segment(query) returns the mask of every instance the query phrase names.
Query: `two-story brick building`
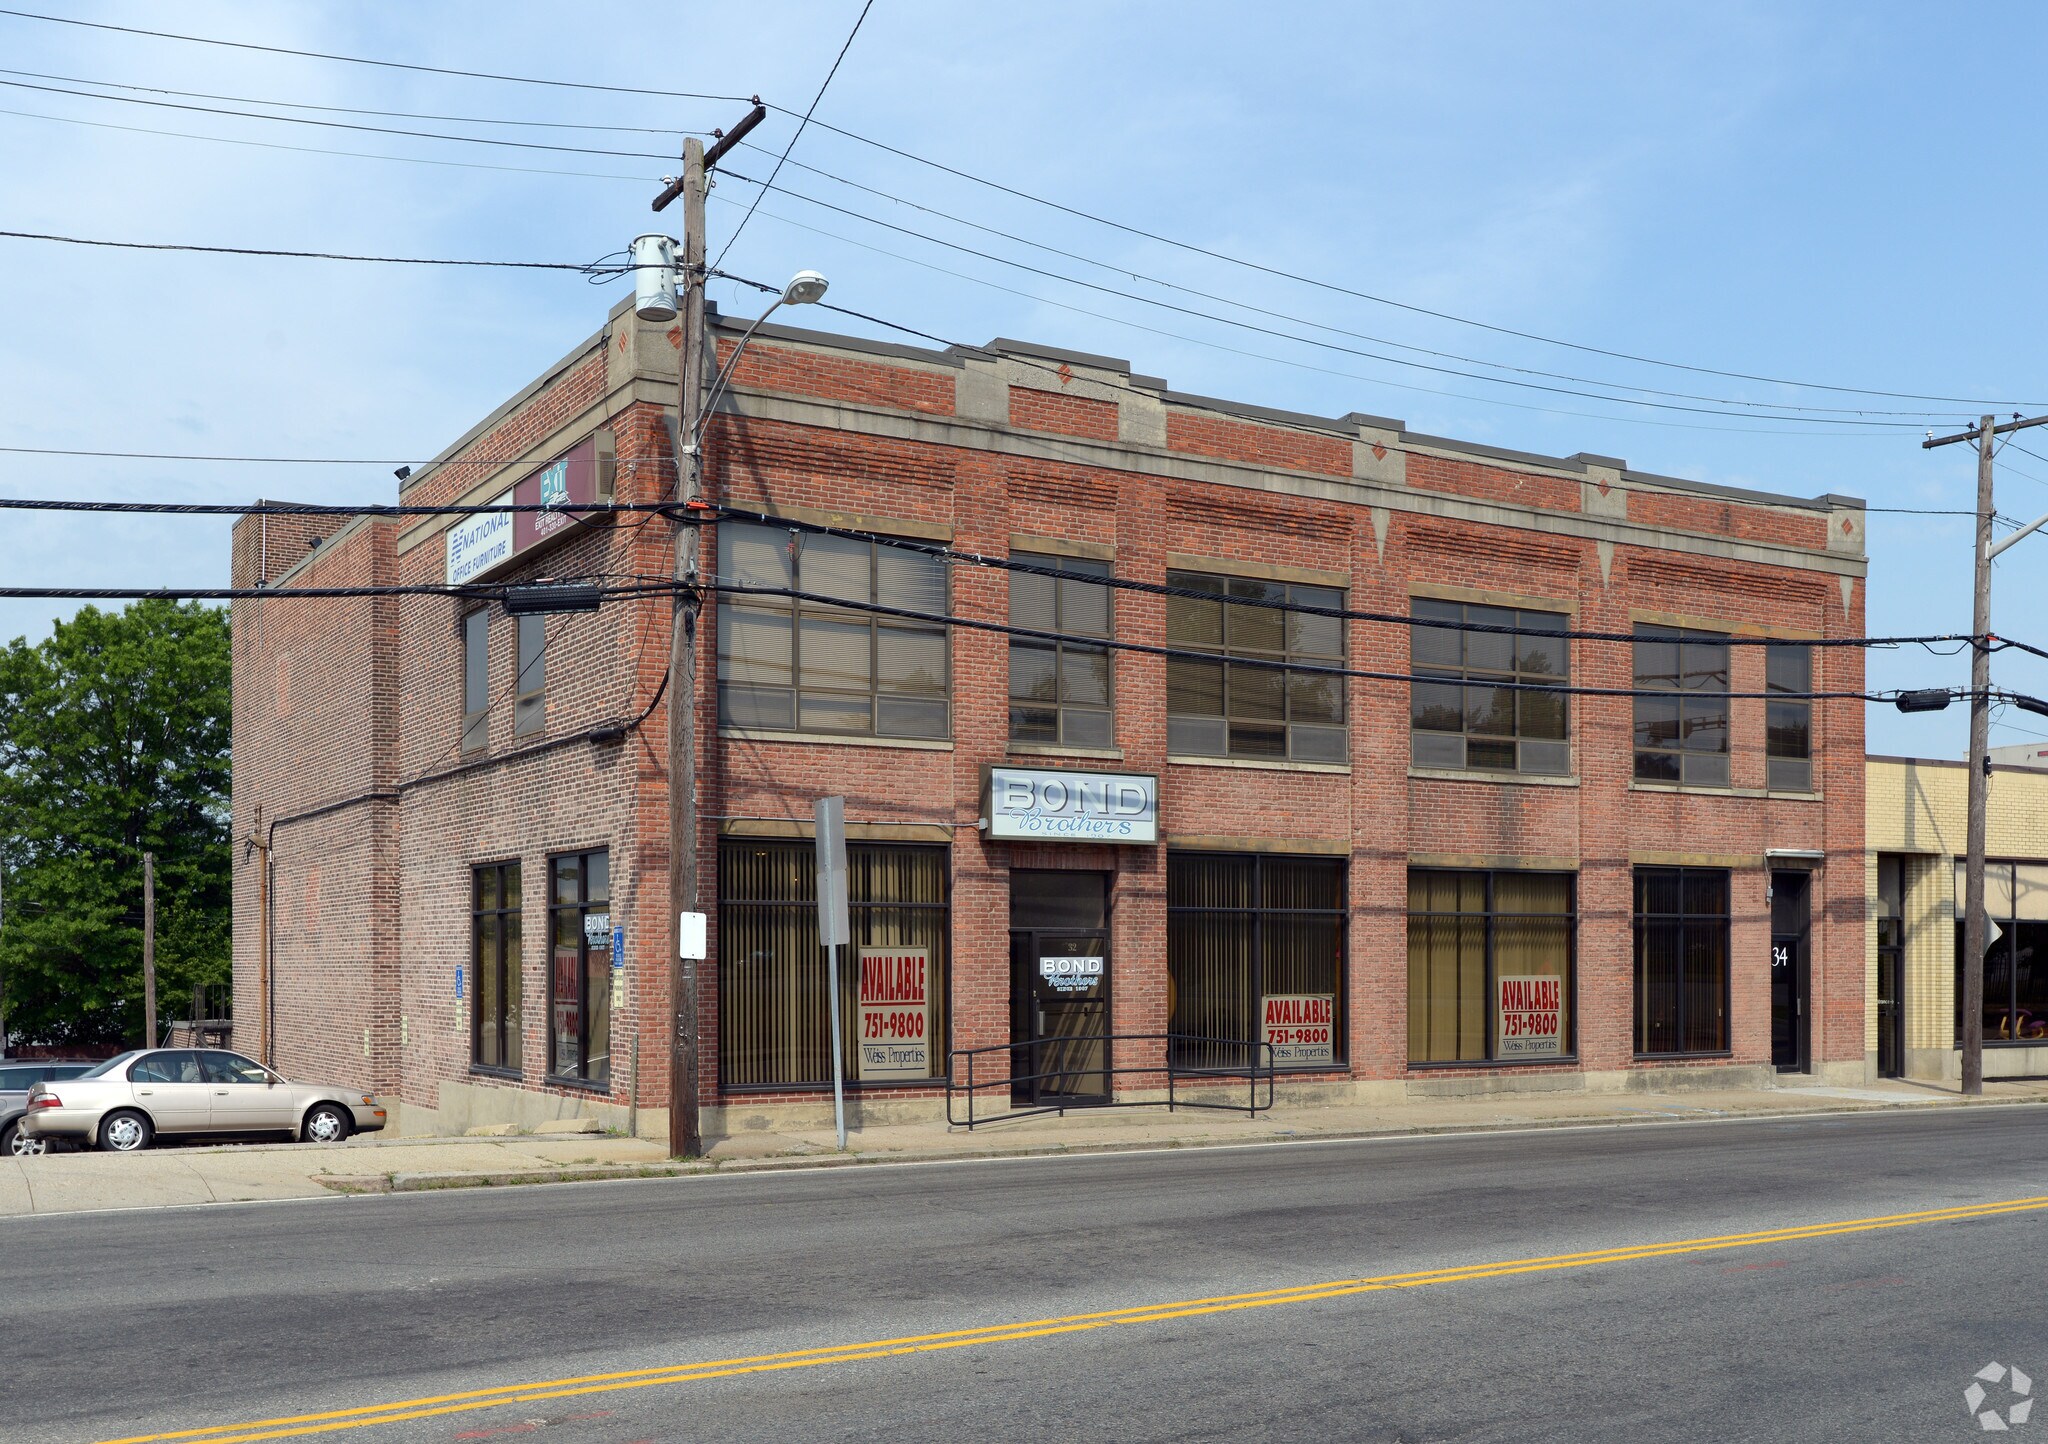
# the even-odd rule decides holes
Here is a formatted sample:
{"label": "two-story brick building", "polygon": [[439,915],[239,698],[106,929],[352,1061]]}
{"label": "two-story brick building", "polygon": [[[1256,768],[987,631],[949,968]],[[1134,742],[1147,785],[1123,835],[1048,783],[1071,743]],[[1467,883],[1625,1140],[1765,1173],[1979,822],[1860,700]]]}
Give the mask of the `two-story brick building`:
{"label": "two-story brick building", "polygon": [[[1012,342],[936,352],[767,325],[753,338],[706,431],[704,593],[697,727],[705,909],[712,914],[701,1085],[713,1134],[778,1109],[823,1109],[831,1052],[810,840],[814,799],[847,798],[854,948],[843,983],[847,1080],[864,1117],[935,1111],[950,1051],[1041,1039],[1039,1091],[1073,1100],[1156,1087],[1158,1068],[1226,1061],[1239,1042],[1274,1043],[1282,1096],[1383,1097],[1450,1091],[1864,1076],[1863,702],[1863,662],[1864,623],[1862,503],[1742,492],[1635,471],[1612,457],[1550,458],[1416,434],[1382,417],[1319,418],[1181,394],[1116,360]],[[400,1099],[399,1126],[420,1131],[576,1113],[659,1133],[668,1101],[668,594],[613,597],[595,612],[523,617],[453,596],[292,597],[316,586],[669,576],[674,524],[649,512],[579,520],[533,512],[494,516],[245,520],[235,531],[235,581],[277,591],[235,611],[236,1038],[290,1070],[351,1079]],[[618,308],[599,332],[400,486],[401,501],[429,505],[670,496],[678,334]],[[712,326],[722,361],[740,328]],[[1097,1033],[1179,1036],[1079,1044]]]}

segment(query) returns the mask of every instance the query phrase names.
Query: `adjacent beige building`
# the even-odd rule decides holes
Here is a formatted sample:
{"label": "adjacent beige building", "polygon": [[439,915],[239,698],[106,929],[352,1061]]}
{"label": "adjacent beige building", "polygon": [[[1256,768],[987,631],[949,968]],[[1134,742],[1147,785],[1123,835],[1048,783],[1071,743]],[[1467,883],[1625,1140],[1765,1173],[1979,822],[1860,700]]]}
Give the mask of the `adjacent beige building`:
{"label": "adjacent beige building", "polygon": [[[1958,994],[1962,888],[1959,871],[1966,843],[1967,765],[1956,761],[1872,756],[1866,762],[1866,838],[1869,899],[1867,1061],[1870,1074],[1954,1083],[1960,1078]],[[1987,825],[1986,909],[1989,919],[1984,975],[1985,1077],[2048,1076],[2048,770],[2002,766],[1993,770]]]}

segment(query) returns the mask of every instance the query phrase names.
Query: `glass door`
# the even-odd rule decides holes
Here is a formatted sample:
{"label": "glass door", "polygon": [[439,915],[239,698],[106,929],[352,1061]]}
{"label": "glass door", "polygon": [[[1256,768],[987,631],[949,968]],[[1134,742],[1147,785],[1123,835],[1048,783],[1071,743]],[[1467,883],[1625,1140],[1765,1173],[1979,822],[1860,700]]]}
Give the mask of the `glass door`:
{"label": "glass door", "polygon": [[1100,873],[1012,872],[1011,947],[1013,982],[1013,1041],[1021,1045],[1012,1052],[1013,1100],[1022,1105],[1072,1106],[1107,1103],[1111,1097],[1111,975],[1107,916],[1108,876]]}

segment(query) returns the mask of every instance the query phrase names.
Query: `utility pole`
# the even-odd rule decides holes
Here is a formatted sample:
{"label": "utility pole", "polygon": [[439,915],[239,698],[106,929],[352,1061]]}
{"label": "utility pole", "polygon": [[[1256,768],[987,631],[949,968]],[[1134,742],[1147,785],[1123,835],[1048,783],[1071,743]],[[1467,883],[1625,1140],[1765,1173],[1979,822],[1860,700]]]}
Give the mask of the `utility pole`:
{"label": "utility pole", "polygon": [[1990,583],[1993,546],[1993,466],[1995,436],[2048,422],[2048,416],[2024,420],[2017,416],[2003,426],[1987,413],[1973,430],[1923,441],[1923,450],[1971,440],[1979,447],[1974,545],[1972,652],[1968,768],[1962,993],[1961,1092],[1979,1096],[1983,1090],[1983,970],[1986,924],[1984,905],[1986,825],[1988,807],[1990,676]]}
{"label": "utility pole", "polygon": [[143,961],[145,1024],[145,1046],[152,1049],[158,1046],[158,1024],[156,1002],[154,860],[152,852],[144,851],[143,856]]}
{"label": "utility pole", "polygon": [[[5,979],[4,968],[0,968],[0,1059],[4,1059],[7,1051],[7,1036],[5,1018]],[[0,869],[0,928],[4,928],[4,869]]]}
{"label": "utility pole", "polygon": [[685,205],[681,272],[676,504],[678,509],[673,572],[676,585],[672,623],[668,730],[670,865],[667,934],[671,949],[672,1028],[669,1145],[673,1157],[701,1157],[699,960],[683,955],[681,915],[700,911],[696,731],[698,693],[696,629],[702,601],[696,589],[699,552],[698,524],[691,512],[701,498],[700,437],[704,396],[706,244],[705,209],[708,169],[767,115],[757,97],[750,112],[727,133],[721,133],[708,154],[696,136],[685,139],[682,175],[670,182],[651,204],[658,213],[680,195]]}

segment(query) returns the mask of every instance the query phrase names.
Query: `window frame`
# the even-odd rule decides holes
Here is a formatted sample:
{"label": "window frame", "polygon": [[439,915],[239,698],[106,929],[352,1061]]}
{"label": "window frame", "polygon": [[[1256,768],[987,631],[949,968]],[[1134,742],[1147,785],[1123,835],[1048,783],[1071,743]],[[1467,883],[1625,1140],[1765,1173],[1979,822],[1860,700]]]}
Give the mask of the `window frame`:
{"label": "window frame", "polygon": [[[950,625],[888,616],[864,608],[883,605],[881,563],[885,555],[929,562],[939,589],[933,614],[948,615],[951,605],[950,568],[927,554],[893,547],[884,539],[866,541],[866,597],[840,604],[783,596],[734,593],[721,596],[717,608],[715,646],[717,719],[721,730],[775,732],[855,738],[870,737],[947,743],[952,740],[953,662]],[[866,632],[864,689],[804,682],[807,622],[815,626],[860,626]],[[749,660],[732,652],[733,628],[746,619],[781,618],[787,626],[787,681],[732,680],[730,671]],[[944,674],[934,691],[885,686],[882,674],[883,638],[890,634],[938,639]],[[719,539],[721,567],[738,577],[737,542],[754,532],[796,540],[782,543],[787,577],[776,576],[792,590],[827,595],[828,588],[804,585],[803,556],[806,543],[858,540],[792,531],[765,523],[727,522]],[[881,723],[888,702],[916,708],[937,704],[938,727],[934,730],[883,729]],[[805,719],[806,704],[851,706],[855,699],[865,699],[867,718],[866,728],[833,726],[823,719]],[[744,695],[757,704],[786,700],[788,721],[736,713],[734,704]]]}
{"label": "window frame", "polygon": [[[616,958],[606,970],[604,999],[607,1023],[606,1069],[600,1078],[589,1073],[591,1005],[590,987],[590,940],[582,925],[583,918],[598,908],[611,913],[610,848],[602,846],[548,854],[546,878],[547,946],[547,1010],[545,1081],[551,1085],[610,1093],[615,1074],[611,1066],[611,1044],[616,1038],[617,1019],[610,1009],[612,973]],[[560,1072],[557,1050],[556,1012],[561,1003],[556,990],[556,932],[558,916],[573,913],[577,919],[577,1050],[579,1073]],[[577,901],[556,901],[557,866],[568,861],[577,862]],[[601,904],[589,897],[589,861],[597,856],[606,858],[606,891]],[[608,936],[604,950],[610,955],[611,944]]]}
{"label": "window frame", "polygon": [[[1053,615],[1050,630],[1061,635],[1057,642],[1012,636],[1009,641],[1008,741],[1020,747],[1042,746],[1107,749],[1116,747],[1114,651],[1107,644],[1115,639],[1115,588],[1106,584],[1114,579],[1114,565],[1108,561],[1018,550],[1009,559],[1057,569],[1059,576],[1044,579],[1051,583]],[[1076,655],[1101,655],[1105,679],[1103,703],[1070,702],[1066,697],[1069,649]],[[1052,650],[1055,695],[1051,702],[1020,696],[1017,691],[1017,660],[1020,652]],[[1100,584],[1105,624],[1101,633],[1076,631],[1068,618],[1070,581],[1083,585]],[[1053,714],[1053,738],[1020,736],[1019,709],[1050,710]],[[1105,729],[1101,740],[1071,740],[1068,735],[1070,714],[1101,715]],[[1037,580],[1037,573],[1010,573],[1009,620],[1012,626],[1032,625],[1017,612],[1018,581],[1025,576]]]}
{"label": "window frame", "polygon": [[[1317,667],[1346,668],[1349,664],[1349,620],[1294,610],[1302,606],[1348,610],[1349,587],[1277,580],[1190,569],[1170,569],[1166,574],[1167,587],[1206,592],[1204,598],[1166,596],[1166,641],[1173,653],[1202,653],[1202,658],[1171,654],[1167,659],[1168,758],[1219,759],[1247,762],[1350,766],[1352,758],[1350,677],[1306,670]],[[1219,712],[1175,711],[1176,673],[1197,667],[1215,667]],[[1254,676],[1278,676],[1278,717],[1235,711],[1239,670]],[[1334,689],[1336,720],[1296,720],[1296,678],[1310,683],[1325,679]],[[1238,609],[1279,614],[1280,646],[1275,648],[1234,644],[1232,626],[1244,624]],[[1214,644],[1176,635],[1176,609],[1209,603],[1219,607]],[[1335,622],[1336,653],[1311,652],[1297,646],[1298,616]],[[1242,750],[1235,744],[1238,731],[1268,731],[1277,727],[1282,745],[1278,752]],[[1232,586],[1281,590],[1279,607],[1258,606],[1256,598],[1233,599]],[[1335,733],[1338,739],[1336,755],[1307,755],[1296,745],[1310,737]],[[1188,730],[1195,725],[1220,728],[1221,749],[1196,745]],[[1331,594],[1333,601],[1297,599],[1302,592]]]}
{"label": "window frame", "polygon": [[[1814,705],[1810,697],[1787,701],[1776,700],[1772,694],[1814,692],[1814,664],[1819,650],[1808,641],[1774,640],[1764,648],[1766,664],[1765,749],[1766,791],[1812,794],[1813,790],[1814,744]],[[1777,661],[1797,655],[1803,676],[1796,686],[1783,683],[1775,674]],[[1796,715],[1801,736],[1795,751],[1789,735],[1781,744],[1780,731],[1789,731],[1791,718]],[[1803,782],[1790,769],[1794,766],[1804,767]],[[1780,781],[1780,764],[1786,764],[1786,781]]]}
{"label": "window frame", "polygon": [[[1176,917],[1249,917],[1251,927],[1245,1010],[1251,1022],[1249,1039],[1214,1041],[1264,1043],[1260,1001],[1266,994],[1267,961],[1265,935],[1268,918],[1323,918],[1336,920],[1337,956],[1333,964],[1332,1037],[1333,1062],[1321,1065],[1291,1066],[1278,1070],[1287,1074],[1324,1075],[1349,1074],[1351,1067],[1348,1009],[1350,993],[1350,859],[1337,856],[1253,853],[1170,847],[1167,854],[1167,973],[1170,991],[1177,994],[1180,984],[1174,979],[1173,922]],[[1174,906],[1171,868],[1181,858],[1249,865],[1247,896],[1253,900],[1248,906]],[[1262,904],[1266,867],[1278,862],[1326,864],[1336,872],[1339,906],[1333,909],[1268,907]],[[1231,1072],[1228,1066],[1202,1064],[1177,1059],[1173,1067],[1183,1075],[1212,1071]],[[1167,1028],[1173,1034],[1172,1011],[1169,1007]],[[1169,1037],[1169,1051],[1181,1046]]]}
{"label": "window frame", "polygon": [[[1733,900],[1733,870],[1723,868],[1638,866],[1631,869],[1633,950],[1632,965],[1632,1055],[1637,1061],[1733,1057],[1732,992],[1734,961],[1732,942]],[[1721,981],[1719,1003],[1722,1043],[1717,1048],[1645,1051],[1646,1025],[1644,1004],[1647,926],[1676,921],[1678,928],[1677,955],[1681,963],[1674,982],[1675,1007],[1673,1029],[1681,1044],[1688,1030],[1689,1010],[1686,985],[1686,937],[1691,919],[1718,926],[1721,942]],[[1723,907],[1719,914],[1686,912],[1687,878],[1707,873],[1721,878]],[[1644,880],[1652,875],[1668,875],[1676,878],[1681,910],[1676,913],[1644,912],[1641,902]]]}
{"label": "window frame", "polygon": [[458,621],[458,645],[461,664],[458,673],[461,690],[462,719],[459,737],[461,751],[467,755],[488,750],[490,701],[489,680],[489,606],[481,606],[460,615]]}
{"label": "window frame", "polygon": [[[1727,790],[1733,787],[1732,763],[1731,634],[1696,628],[1639,623],[1635,626],[1632,650],[1632,716],[1633,782],[1689,788]],[[1721,744],[1718,748],[1688,747],[1689,721],[1686,708],[1707,698],[1720,699]],[[1671,645],[1677,648],[1670,687],[1646,685],[1643,648],[1647,645]],[[1666,701],[1676,707],[1674,741],[1665,747],[1643,747],[1645,728],[1658,726],[1658,719],[1645,717],[1645,707]],[[1688,666],[1688,649],[1716,647],[1722,652],[1718,685],[1688,686],[1690,677],[1713,678],[1713,668],[1697,671]],[[1677,778],[1645,774],[1645,759],[1674,756],[1679,764]],[[1700,779],[1693,776],[1692,761],[1702,759],[1702,770],[1718,771],[1718,776]],[[1704,768],[1704,759],[1718,759],[1719,769]],[[1661,674],[1649,673],[1652,682]]]}
{"label": "window frame", "polygon": [[[1410,598],[1410,674],[1443,680],[1435,685],[1451,685],[1459,691],[1458,729],[1420,726],[1424,682],[1410,683],[1410,765],[1482,774],[1558,777],[1574,776],[1570,693],[1545,694],[1529,690],[1528,684],[1569,687],[1571,671],[1570,642],[1571,613],[1520,605],[1506,606],[1420,596]],[[1495,687],[1512,683],[1506,693],[1515,714],[1506,733],[1475,733],[1468,691],[1476,687]],[[1528,698],[1553,695],[1561,714],[1559,732],[1554,738],[1525,734],[1523,706]],[[1524,668],[1521,638],[1525,636],[1555,636],[1563,670],[1552,674]],[[1468,656],[1474,636],[1507,635],[1512,650],[1507,669],[1474,666]],[[1424,624],[1492,622],[1472,615],[1474,610],[1505,613],[1515,629],[1505,634],[1475,633]],[[1430,631],[1446,632],[1458,648],[1457,665],[1430,660],[1422,655]],[[1427,738],[1458,738],[1464,761],[1423,759],[1420,746]],[[1514,749],[1513,765],[1499,766],[1471,760],[1475,742],[1503,744]],[[1562,752],[1562,765],[1551,769],[1527,764],[1529,748],[1549,745]],[[1423,608],[1456,608],[1456,617],[1424,617]],[[1555,627],[1523,627],[1522,618],[1555,619]]]}
{"label": "window frame", "polygon": [[526,736],[544,732],[546,723],[546,660],[548,615],[544,614],[525,614],[518,617],[515,655],[514,737]]}
{"label": "window frame", "polygon": [[[1580,1061],[1577,1045],[1579,1014],[1577,951],[1577,876],[1575,872],[1541,869],[1466,869],[1411,866],[1407,873],[1411,886],[1416,873],[1479,876],[1485,880],[1485,907],[1483,913],[1417,911],[1410,901],[1406,914],[1411,927],[1416,917],[1484,917],[1485,934],[1484,988],[1486,1021],[1484,1029],[1486,1056],[1480,1059],[1415,1059],[1412,1042],[1414,997],[1412,976],[1404,992],[1410,1014],[1407,1066],[1410,1070],[1487,1069],[1577,1065]],[[1498,969],[1495,942],[1497,921],[1502,918],[1563,918],[1565,926],[1565,971],[1563,976],[1566,1022],[1563,1050],[1558,1056],[1520,1059],[1496,1057],[1499,1031]],[[1506,875],[1562,878],[1565,882],[1567,909],[1560,914],[1497,911],[1495,899],[1495,878]]]}
{"label": "window frame", "polygon": [[[2044,919],[2019,916],[2020,868],[2041,868],[2039,859],[1986,858],[1987,920],[2001,927],[2000,936],[1988,944],[1985,962],[1985,1022],[1983,1046],[1988,1049],[2005,1048],[2048,1047],[2048,1030],[2036,1036],[2017,1036],[2018,1018],[2033,1015],[2020,1006],[2020,927],[2045,927]],[[1963,986],[1961,973],[1965,962],[1964,857],[1954,857],[1954,977],[1953,1000],[1955,1046],[1961,1047]],[[1993,968],[1993,949],[2004,954],[2006,977],[2004,1015],[2016,1036],[1996,1036],[1991,1026],[1989,981]],[[1991,913],[1992,871],[2001,868],[2009,870],[2005,891],[2007,906],[2003,913]]]}
{"label": "window frame", "polygon": [[[524,1077],[523,1014],[524,999],[523,866],[519,857],[475,864],[469,869],[470,887],[471,945],[468,980],[470,1024],[469,1070],[473,1073],[516,1079]],[[510,1052],[512,1062],[488,1063],[482,1060],[484,980],[483,921],[487,917],[496,918],[498,929],[498,1025],[501,1051]],[[480,906],[481,882],[485,872],[497,873],[499,905],[491,909]],[[508,931],[518,942],[518,962],[508,962],[506,945]]]}
{"label": "window frame", "polygon": [[[840,959],[842,1085],[847,1092],[882,1092],[932,1089],[945,1086],[954,1030],[952,906],[953,886],[952,849],[942,844],[861,841],[849,842],[849,921],[852,937]],[[930,1051],[933,1073],[923,1078],[861,1079],[857,1071],[861,935],[873,909],[938,913],[942,920],[935,934],[944,956],[931,964],[939,997],[930,1009],[933,1034]],[[818,948],[817,963],[821,976],[826,972],[822,943],[817,944],[815,870],[799,865],[796,875],[812,879],[812,896],[794,898],[731,898],[727,888],[727,855],[743,847],[776,848],[808,855],[815,849],[811,840],[737,836],[720,838],[719,855],[717,986],[719,990],[718,1055],[719,1091],[725,1095],[829,1092],[833,1086],[828,1062],[821,1080],[734,1082],[728,1068],[741,1049],[728,1045],[728,968],[739,965],[727,951],[743,934],[743,927],[730,919],[729,908],[790,910],[810,920],[798,930]],[[850,896],[862,869],[852,863],[857,854],[908,850],[935,857],[940,898],[938,902],[876,902]],[[823,1027],[829,1058],[831,1000],[820,990],[825,1012]]]}

